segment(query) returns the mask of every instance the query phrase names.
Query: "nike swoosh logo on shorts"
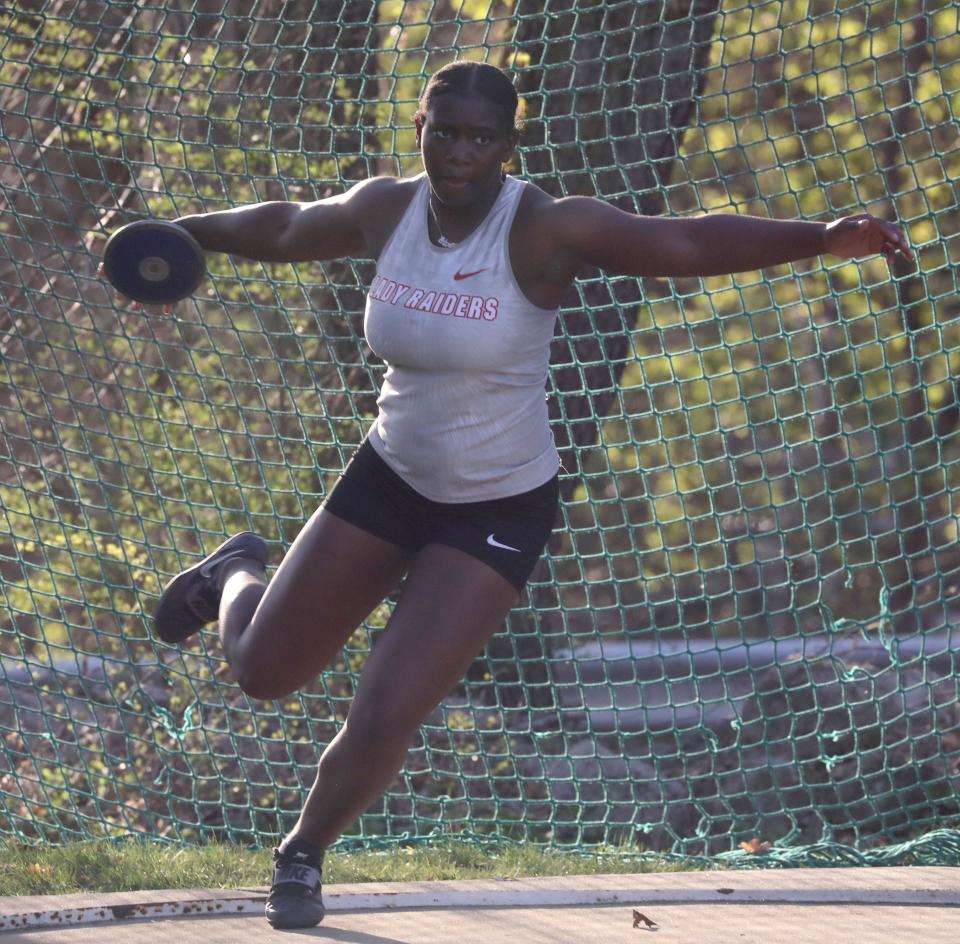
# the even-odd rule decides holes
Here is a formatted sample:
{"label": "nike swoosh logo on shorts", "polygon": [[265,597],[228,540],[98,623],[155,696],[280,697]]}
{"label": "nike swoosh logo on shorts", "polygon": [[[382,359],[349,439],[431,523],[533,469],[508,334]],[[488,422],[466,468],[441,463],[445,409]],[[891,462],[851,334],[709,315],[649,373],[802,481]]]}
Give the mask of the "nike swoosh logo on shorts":
{"label": "nike swoosh logo on shorts", "polygon": [[493,533],[490,533],[486,539],[486,543],[491,546],[511,551],[519,553],[522,553],[521,549],[509,546],[501,543],[496,540]]}
{"label": "nike swoosh logo on shorts", "polygon": [[487,267],[478,270],[467,272],[462,272],[458,270],[454,275],[454,281],[460,281],[466,279],[481,273],[487,270]]}

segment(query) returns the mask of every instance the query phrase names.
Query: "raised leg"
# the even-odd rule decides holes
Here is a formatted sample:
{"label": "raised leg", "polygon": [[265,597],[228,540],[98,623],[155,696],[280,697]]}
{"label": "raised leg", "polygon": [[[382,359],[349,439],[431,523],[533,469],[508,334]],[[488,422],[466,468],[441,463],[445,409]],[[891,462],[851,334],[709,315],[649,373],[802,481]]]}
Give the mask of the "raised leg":
{"label": "raised leg", "polygon": [[313,515],[298,536],[268,584],[259,568],[243,561],[225,564],[219,623],[224,652],[240,687],[255,699],[275,699],[296,690],[327,667],[359,624],[397,585],[411,557],[411,553],[350,524],[322,508]]}

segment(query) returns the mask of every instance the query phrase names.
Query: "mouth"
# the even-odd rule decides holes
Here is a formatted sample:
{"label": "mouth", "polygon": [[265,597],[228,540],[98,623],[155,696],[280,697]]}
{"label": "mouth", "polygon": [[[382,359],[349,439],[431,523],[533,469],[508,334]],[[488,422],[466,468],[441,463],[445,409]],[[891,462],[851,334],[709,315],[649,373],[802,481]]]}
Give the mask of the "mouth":
{"label": "mouth", "polygon": [[470,181],[464,178],[446,177],[448,178],[442,178],[440,182],[443,187],[455,193],[462,193],[469,189],[471,185]]}
{"label": "mouth", "polygon": [[464,178],[442,177],[432,182],[432,189],[436,200],[441,204],[446,204],[458,206],[473,199],[474,195],[472,183]]}

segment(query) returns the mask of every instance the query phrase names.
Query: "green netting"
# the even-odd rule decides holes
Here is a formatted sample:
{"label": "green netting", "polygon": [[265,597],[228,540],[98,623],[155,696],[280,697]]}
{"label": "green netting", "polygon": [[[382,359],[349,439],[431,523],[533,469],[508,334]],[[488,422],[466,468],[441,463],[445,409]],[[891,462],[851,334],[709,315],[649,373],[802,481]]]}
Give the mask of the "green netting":
{"label": "green netting", "polygon": [[369,426],[380,369],[359,334],[368,261],[280,267],[211,256],[209,282],[171,318],[117,307],[95,271],[106,236],[121,223],[271,199],[314,199],[374,173],[410,173],[418,164],[410,117],[426,75],[455,56],[480,58],[511,70],[522,96],[527,129],[515,170],[554,193],[594,193],[640,213],[736,212],[822,220],[866,209],[903,222],[918,253],[917,268],[822,260],[726,278],[634,281],[587,272],[562,312],[553,355],[552,414],[564,461],[564,523],[510,622],[425,726],[396,783],[344,841],[364,844],[454,834],[593,848],[609,844],[694,855],[741,855],[740,842],[767,837],[778,861],[958,861],[960,730],[953,621],[959,605],[960,310],[957,303],[960,41],[954,0],[736,0],[379,2],[191,0],[170,3],[34,0],[0,10],[2,216],[0,386],[0,835],[50,841],[131,835],[269,843],[294,820],[312,778],[317,753],[342,723],[363,660],[389,612],[389,601],[356,634],[334,666],[303,691],[275,703],[250,702],[231,681],[213,634],[178,650],[153,643],[146,622],[163,583],[239,528],[261,532],[277,562]]}

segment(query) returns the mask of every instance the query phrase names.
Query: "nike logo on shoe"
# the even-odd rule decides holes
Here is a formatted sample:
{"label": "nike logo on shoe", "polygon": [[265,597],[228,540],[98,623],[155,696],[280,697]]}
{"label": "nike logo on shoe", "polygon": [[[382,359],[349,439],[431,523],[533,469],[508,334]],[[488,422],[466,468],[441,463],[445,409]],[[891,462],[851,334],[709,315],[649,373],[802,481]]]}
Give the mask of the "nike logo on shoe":
{"label": "nike logo on shoe", "polygon": [[462,272],[458,270],[454,275],[454,281],[460,281],[466,279],[486,271],[488,267],[486,267],[479,270],[468,272]]}
{"label": "nike logo on shoe", "polygon": [[314,867],[304,864],[291,863],[276,868],[273,879],[275,884],[291,882],[312,887],[316,885],[320,875],[319,871]]}
{"label": "nike logo on shoe", "polygon": [[502,549],[520,553],[522,553],[521,549],[509,546],[501,543],[496,540],[493,532],[487,536],[486,542],[488,545]]}

